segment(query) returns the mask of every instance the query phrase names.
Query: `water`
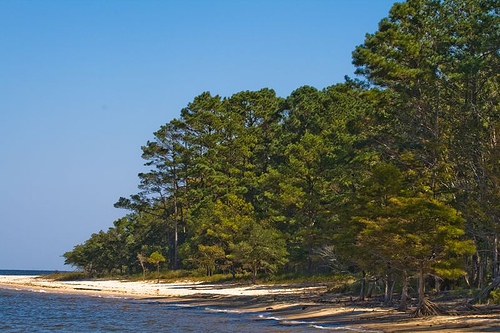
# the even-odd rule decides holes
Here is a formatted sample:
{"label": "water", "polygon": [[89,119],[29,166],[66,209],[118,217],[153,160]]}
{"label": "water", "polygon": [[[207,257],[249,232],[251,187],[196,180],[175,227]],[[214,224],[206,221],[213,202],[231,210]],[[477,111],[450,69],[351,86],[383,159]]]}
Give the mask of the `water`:
{"label": "water", "polygon": [[17,332],[310,332],[319,331],[311,325],[306,323],[285,322],[268,316],[264,313],[259,314],[241,313],[201,307],[189,307],[179,304],[172,304],[146,300],[111,297],[103,297],[39,292],[6,288],[0,288],[0,331]]}
{"label": "water", "polygon": [[[188,304],[161,302],[154,299],[140,299],[124,297],[92,295],[94,296],[54,293],[0,286],[0,332],[7,332],[272,332],[294,333],[299,332],[318,332],[323,330],[369,332],[338,325],[319,324],[312,322],[294,321],[276,317],[266,312],[256,313],[214,308],[190,306]],[[45,275],[54,273],[54,271],[0,270],[0,275]]]}
{"label": "water", "polygon": [[[29,275],[33,276],[38,275],[49,275],[54,273],[56,271],[42,270],[0,270],[0,275]],[[61,272],[63,271],[58,271]]]}

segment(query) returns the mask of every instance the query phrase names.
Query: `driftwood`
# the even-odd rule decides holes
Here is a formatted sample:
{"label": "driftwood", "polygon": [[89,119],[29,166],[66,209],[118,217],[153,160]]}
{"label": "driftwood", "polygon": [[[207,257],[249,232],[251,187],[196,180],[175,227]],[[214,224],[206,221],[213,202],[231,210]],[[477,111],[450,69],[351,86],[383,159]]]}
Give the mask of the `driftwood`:
{"label": "driftwood", "polygon": [[494,278],[490,285],[489,285],[482,290],[479,294],[468,302],[470,305],[475,304],[486,299],[494,289],[500,286],[500,276],[496,276],[498,277]]}
{"label": "driftwood", "polygon": [[481,310],[466,301],[458,304],[453,308],[453,312],[468,312],[477,313]]}

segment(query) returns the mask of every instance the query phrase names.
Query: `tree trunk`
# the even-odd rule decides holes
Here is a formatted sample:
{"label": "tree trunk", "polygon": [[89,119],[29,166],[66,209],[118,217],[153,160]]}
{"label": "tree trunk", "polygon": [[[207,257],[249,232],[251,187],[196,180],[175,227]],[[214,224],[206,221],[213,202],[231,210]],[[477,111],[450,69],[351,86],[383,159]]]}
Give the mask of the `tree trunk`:
{"label": "tree trunk", "polygon": [[481,255],[478,250],[478,258],[477,260],[478,264],[477,283],[477,288],[482,288],[483,278],[483,271],[484,273],[483,266],[483,259]]}
{"label": "tree trunk", "polygon": [[142,271],[143,275],[142,273],[143,277],[143,280],[145,280],[145,267],[143,263],[141,262],[140,262],[142,269],[143,273]]}
{"label": "tree trunk", "polygon": [[144,264],[144,263],[146,260],[146,259],[143,255],[139,253],[137,256],[138,259],[142,269],[143,280],[145,280],[146,274],[146,268]]}
{"label": "tree trunk", "polygon": [[481,287],[482,289],[485,285],[487,277],[488,270],[489,260],[490,259],[488,255],[484,254],[484,255],[481,262],[482,263],[481,268]]}
{"label": "tree trunk", "polygon": [[163,206],[164,212],[163,217],[165,221],[166,229],[166,240],[168,251],[169,262],[169,266],[170,268],[172,257],[171,248],[172,248],[171,244],[170,229],[169,220],[169,216],[167,206],[167,198],[163,196],[162,199]]}
{"label": "tree trunk", "polygon": [[425,296],[425,277],[423,263],[420,264],[419,273],[419,286],[418,290],[419,294],[419,303],[418,307],[422,306]]}
{"label": "tree trunk", "polygon": [[373,290],[375,286],[375,281],[370,281],[369,284],[368,290],[366,296],[367,298],[371,298],[372,296]]}
{"label": "tree trunk", "polygon": [[160,266],[158,263],[157,268],[157,282],[159,285],[160,281]]}
{"label": "tree trunk", "polygon": [[442,279],[437,276],[434,276],[435,282],[435,291],[436,293],[440,292],[440,280]]}
{"label": "tree trunk", "polygon": [[402,288],[401,299],[400,304],[398,309],[401,311],[406,311],[407,309],[408,295],[408,275],[406,270],[403,270],[402,283]]}
{"label": "tree trunk", "polygon": [[256,285],[257,271],[257,265],[254,264],[252,268],[252,284]]}
{"label": "tree trunk", "polygon": [[412,314],[414,317],[431,316],[444,314],[447,313],[440,308],[434,303],[425,298],[425,278],[424,263],[421,261],[419,269],[419,299],[418,306]]}
{"label": "tree trunk", "polygon": [[359,299],[360,301],[364,301],[365,299],[364,295],[366,280],[365,275],[366,277],[366,274],[364,270],[362,270],[362,274],[361,285]]}
{"label": "tree trunk", "polygon": [[178,268],[178,223],[177,218],[175,218],[174,225],[174,265],[174,270],[177,270]]}
{"label": "tree trunk", "polygon": [[498,272],[498,254],[499,256],[498,249],[498,233],[495,233],[494,235],[493,246],[493,263],[492,261],[493,269],[493,278],[495,278],[499,275]]}
{"label": "tree trunk", "polygon": [[391,287],[392,283],[392,276],[391,267],[390,263],[387,263],[386,274],[385,283],[384,302],[384,306],[388,306],[391,305],[392,301],[392,297],[391,293],[392,289]]}
{"label": "tree trunk", "polygon": [[475,253],[472,257],[473,264],[472,265],[472,272],[473,274],[471,283],[477,287],[475,288],[481,288],[481,258],[479,250],[479,246],[477,238],[474,235],[474,243],[476,248],[476,252]]}
{"label": "tree trunk", "polygon": [[389,304],[393,305],[393,294],[394,288],[396,281],[393,280],[390,286],[389,293]]}
{"label": "tree trunk", "polygon": [[[178,206],[177,197],[174,193],[173,199],[174,197],[174,245],[173,243],[174,251],[174,256],[173,269],[177,271],[178,265],[178,215]],[[175,185],[174,190],[176,190],[177,189],[177,185]]]}

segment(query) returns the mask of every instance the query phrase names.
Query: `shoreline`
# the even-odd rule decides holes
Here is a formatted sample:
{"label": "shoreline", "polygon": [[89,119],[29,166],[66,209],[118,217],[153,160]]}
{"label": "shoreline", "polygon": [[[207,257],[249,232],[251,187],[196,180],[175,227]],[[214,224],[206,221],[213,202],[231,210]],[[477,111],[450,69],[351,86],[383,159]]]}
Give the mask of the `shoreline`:
{"label": "shoreline", "polygon": [[184,305],[188,307],[198,307],[208,311],[260,315],[263,320],[270,319],[275,320],[285,325],[303,324],[312,327],[341,331],[374,332],[459,332],[500,331],[500,310],[487,313],[452,315],[421,318],[412,318],[406,313],[399,312],[392,308],[383,308],[374,303],[352,301],[344,295],[326,293],[326,285],[266,285],[214,284],[196,282],[158,283],[147,281],[100,280],[64,281],[55,281],[36,276],[0,275],[0,288],[17,289],[38,292],[75,294],[98,297],[121,297]]}

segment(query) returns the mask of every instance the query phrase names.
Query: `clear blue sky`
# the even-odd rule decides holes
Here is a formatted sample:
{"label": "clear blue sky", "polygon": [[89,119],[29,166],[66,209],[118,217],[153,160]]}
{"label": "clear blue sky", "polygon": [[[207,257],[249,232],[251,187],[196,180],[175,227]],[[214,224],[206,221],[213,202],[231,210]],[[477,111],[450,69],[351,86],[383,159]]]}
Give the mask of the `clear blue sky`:
{"label": "clear blue sky", "polygon": [[387,15],[394,0],[201,1],[119,0],[41,1],[1,0],[0,8],[0,269],[72,269],[63,264],[62,254],[87,239],[94,232],[109,228],[114,220],[127,213],[112,206],[120,196],[127,196],[137,191],[137,174],[143,170],[140,148],[160,126],[178,115],[180,110],[197,95],[205,91],[225,96],[244,90],[257,90],[264,87],[272,88],[282,97],[304,84],[321,88],[343,81],[344,75],[352,75],[351,54],[355,46],[363,42],[365,33],[376,31],[379,20]]}

